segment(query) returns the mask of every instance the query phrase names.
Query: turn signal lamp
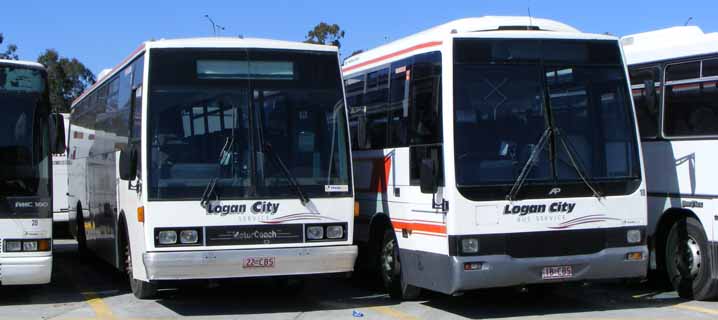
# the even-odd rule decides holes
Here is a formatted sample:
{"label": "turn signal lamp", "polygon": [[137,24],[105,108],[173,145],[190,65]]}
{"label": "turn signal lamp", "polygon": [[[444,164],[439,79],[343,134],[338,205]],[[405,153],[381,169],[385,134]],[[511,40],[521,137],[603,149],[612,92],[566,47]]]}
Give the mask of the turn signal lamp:
{"label": "turn signal lamp", "polygon": [[142,206],[137,208],[137,218],[138,222],[144,223],[145,219],[144,211],[144,207]]}

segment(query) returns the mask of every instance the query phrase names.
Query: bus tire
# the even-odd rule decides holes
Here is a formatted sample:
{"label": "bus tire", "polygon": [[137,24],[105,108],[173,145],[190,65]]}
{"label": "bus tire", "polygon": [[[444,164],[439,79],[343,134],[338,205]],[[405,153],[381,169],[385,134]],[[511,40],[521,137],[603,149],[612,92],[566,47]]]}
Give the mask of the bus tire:
{"label": "bus tire", "polygon": [[139,299],[151,299],[155,297],[157,293],[157,285],[153,283],[140,280],[136,279],[133,274],[131,249],[130,248],[130,243],[128,237],[128,233],[125,226],[123,238],[124,250],[125,271],[129,279],[130,284],[130,288],[134,296]]}
{"label": "bus tire", "polygon": [[418,298],[421,292],[420,288],[411,285],[405,284],[401,272],[401,264],[399,256],[399,249],[394,230],[387,228],[384,233],[380,250],[379,265],[379,269],[382,281],[391,298],[402,300],[412,300]]}
{"label": "bus tire", "polygon": [[76,234],[77,232],[76,239],[77,243],[78,253],[80,257],[86,257],[88,252],[87,245],[85,229],[83,211],[80,203],[77,206],[76,220],[75,218],[77,224],[76,229]]}
{"label": "bus tire", "polygon": [[709,252],[708,242],[701,224],[695,217],[689,217],[675,221],[668,234],[665,247],[666,269],[669,280],[681,298],[700,300],[702,301],[715,299],[718,295],[718,285],[711,277],[711,258]]}

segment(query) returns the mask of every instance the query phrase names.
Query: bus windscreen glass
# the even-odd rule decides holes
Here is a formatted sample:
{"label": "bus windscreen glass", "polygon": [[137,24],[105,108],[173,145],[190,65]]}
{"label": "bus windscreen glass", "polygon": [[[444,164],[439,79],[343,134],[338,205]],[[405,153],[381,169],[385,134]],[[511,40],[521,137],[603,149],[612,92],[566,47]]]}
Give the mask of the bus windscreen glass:
{"label": "bus windscreen glass", "polygon": [[[518,40],[457,39],[455,43],[455,57],[454,76],[456,179],[459,189],[467,190],[478,187],[495,187],[496,198],[503,198],[506,189],[511,187],[524,169],[530,170],[526,180],[526,189],[532,184],[557,185],[582,183],[579,170],[588,180],[599,185],[604,192],[617,187],[599,184],[606,181],[633,180],[640,177],[636,138],[628,86],[617,43],[612,41]],[[548,141],[543,147],[538,144],[545,133]],[[625,192],[628,188],[624,186],[610,192]],[[533,162],[527,163],[534,152]],[[580,186],[590,196],[589,190]]]}
{"label": "bus windscreen glass", "polygon": [[0,120],[0,215],[12,214],[27,217],[47,217],[51,211],[44,208],[16,210],[13,204],[19,201],[23,203],[47,203],[50,191],[49,178],[49,137],[47,119],[49,112],[49,107],[45,90],[45,73],[36,69],[13,66],[6,66],[0,65],[0,111],[4,112]]}
{"label": "bus windscreen glass", "polygon": [[285,166],[304,192],[310,197],[348,196],[351,191],[346,121],[338,60],[335,53],[323,53],[281,50],[247,49],[218,50],[204,49],[156,49],[150,55],[150,76],[148,156],[149,197],[153,200],[199,200],[208,184],[216,178],[215,192],[222,200],[262,197],[297,197],[296,191],[281,165]]}

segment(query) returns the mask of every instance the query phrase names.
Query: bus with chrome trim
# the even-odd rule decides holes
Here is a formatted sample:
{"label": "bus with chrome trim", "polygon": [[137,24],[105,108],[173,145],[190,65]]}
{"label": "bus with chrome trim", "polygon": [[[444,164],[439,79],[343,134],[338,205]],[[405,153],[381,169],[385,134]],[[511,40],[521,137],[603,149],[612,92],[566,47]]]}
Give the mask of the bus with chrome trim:
{"label": "bus with chrome trim", "polygon": [[271,277],[294,287],[305,274],[340,274],[352,271],[357,253],[353,240],[354,203],[348,128],[337,47],[261,39],[227,38],[193,38],[147,41],[72,104],[69,134],[69,196],[71,233],[77,238],[80,250],[90,252],[127,273],[133,294],[140,299],[153,297],[161,286],[175,280]]}
{"label": "bus with chrome trim", "polygon": [[718,154],[714,151],[718,146],[718,32],[704,33],[698,26],[680,26],[624,36],[621,40],[629,68],[632,90],[645,161],[648,202],[648,243],[651,254],[650,268],[656,279],[669,281],[682,297],[699,300],[718,299],[718,188],[713,179],[718,176],[715,165],[718,161]]}
{"label": "bus with chrome trim", "polygon": [[392,298],[415,298],[422,288],[453,295],[472,289],[611,279],[644,277],[647,269],[646,224],[646,200],[640,147],[627,73],[617,37],[585,33],[560,22],[528,17],[487,17],[459,19],[349,57],[342,65],[350,122],[358,215],[355,219],[355,242],[360,246],[359,270],[377,270]]}
{"label": "bus with chrome trim", "polygon": [[52,253],[52,208],[53,203],[52,154],[63,153],[65,148],[63,117],[52,112],[48,94],[47,74],[44,66],[34,62],[17,61],[0,59],[0,110],[4,113],[0,120],[0,285],[23,285],[48,284],[51,280],[53,258]]}

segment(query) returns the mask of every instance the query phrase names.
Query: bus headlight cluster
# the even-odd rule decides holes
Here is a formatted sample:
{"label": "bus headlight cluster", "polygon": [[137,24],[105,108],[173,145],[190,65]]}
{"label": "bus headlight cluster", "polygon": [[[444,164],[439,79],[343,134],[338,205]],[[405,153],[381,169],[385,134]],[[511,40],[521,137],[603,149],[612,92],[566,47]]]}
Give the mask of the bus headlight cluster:
{"label": "bus headlight cluster", "polygon": [[4,240],[4,252],[29,252],[46,251],[50,251],[50,239],[26,239],[24,240]]}
{"label": "bus headlight cluster", "polygon": [[307,225],[305,234],[308,241],[335,240],[341,240],[346,238],[346,224],[323,224],[319,225]]}
{"label": "bus headlight cluster", "polygon": [[201,240],[201,233],[200,228],[177,228],[167,229],[163,228],[163,229],[155,231],[155,243],[160,246],[185,245],[199,245]]}
{"label": "bus headlight cluster", "polygon": [[463,253],[477,253],[479,249],[479,240],[475,238],[465,238],[461,240],[461,249]]}
{"label": "bus headlight cluster", "polygon": [[631,230],[628,230],[626,236],[627,242],[632,244],[636,243],[640,243],[642,241],[642,237],[641,230],[635,229]]}

